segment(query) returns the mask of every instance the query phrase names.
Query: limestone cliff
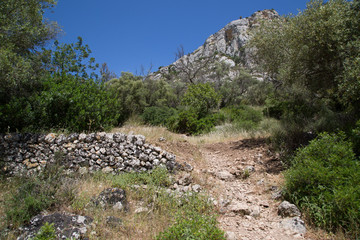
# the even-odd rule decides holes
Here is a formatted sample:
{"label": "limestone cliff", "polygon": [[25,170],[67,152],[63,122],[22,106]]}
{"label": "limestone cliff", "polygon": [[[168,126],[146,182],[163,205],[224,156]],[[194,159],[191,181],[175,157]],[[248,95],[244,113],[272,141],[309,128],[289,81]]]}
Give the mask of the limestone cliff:
{"label": "limestone cliff", "polygon": [[[210,81],[214,80],[214,75],[211,69],[214,69],[214,63],[221,63],[229,68],[228,74],[230,78],[236,76],[236,70],[232,69],[237,66],[247,69],[251,69],[255,66],[251,59],[251,50],[246,45],[250,37],[250,31],[255,27],[263,20],[268,20],[280,17],[275,10],[264,10],[256,12],[249,17],[245,18],[241,18],[233,21],[217,32],[206,39],[205,43],[193,52],[180,58],[172,64],[168,66],[160,68],[158,72],[153,75],[155,79],[156,79],[166,76],[170,71],[185,72],[186,77],[191,77],[195,78],[199,81]],[[200,68],[206,68],[206,71],[198,71]]]}

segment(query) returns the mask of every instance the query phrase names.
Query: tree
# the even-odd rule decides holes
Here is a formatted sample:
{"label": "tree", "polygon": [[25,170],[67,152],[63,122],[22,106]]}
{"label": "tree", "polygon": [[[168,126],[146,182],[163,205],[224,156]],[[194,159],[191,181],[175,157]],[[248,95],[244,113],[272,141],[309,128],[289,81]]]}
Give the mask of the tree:
{"label": "tree", "polygon": [[3,0],[0,4],[0,97],[0,107],[9,103],[14,96],[20,96],[27,97],[41,88],[41,79],[44,73],[43,62],[45,55],[40,49],[46,43],[50,40],[54,39],[60,30],[56,23],[45,20],[43,16],[44,11],[53,7],[57,3],[53,0]]}
{"label": "tree", "polygon": [[200,118],[207,116],[206,115],[210,113],[210,111],[218,108],[221,100],[221,96],[217,93],[216,93],[214,88],[208,83],[202,84],[204,83],[200,83],[198,84],[190,85],[187,90],[182,100],[182,104],[191,108],[194,109],[197,114],[199,119]]}
{"label": "tree", "polygon": [[117,78],[117,75],[109,70],[108,65],[107,67],[107,63],[103,63],[101,66],[100,70],[100,74],[101,82],[106,82],[111,80],[112,79]]}
{"label": "tree", "polygon": [[185,82],[189,84],[195,84],[201,82],[201,79],[205,77],[215,59],[215,54],[207,55],[203,53],[196,56],[192,55],[184,55],[184,50],[182,44],[174,55],[177,60],[174,64],[169,67],[169,71],[175,71],[180,79]]}
{"label": "tree", "polygon": [[109,90],[115,92],[117,101],[119,101],[122,106],[121,112],[123,117],[126,118],[134,114],[141,114],[147,105],[145,97],[146,89],[144,88],[144,84],[141,76],[136,76],[131,73],[127,72],[122,72],[120,77],[111,80],[105,83]]}
{"label": "tree", "polygon": [[276,91],[268,101],[268,110],[280,116],[284,132],[280,134],[281,144],[292,150],[301,144],[305,144],[310,139],[322,131],[333,131],[338,129],[349,130],[360,116],[359,108],[360,104],[360,80],[359,75],[360,71],[359,16],[359,1],[331,0],[327,1],[313,0],[307,4],[307,8],[296,16],[292,15],[263,23],[254,33],[250,46],[256,50],[254,58],[262,69],[276,85]]}
{"label": "tree", "polygon": [[270,22],[266,22],[256,31],[252,40],[252,46],[256,48],[255,58],[265,72],[269,75],[271,79],[276,79],[283,84],[291,85],[293,84],[300,85],[308,89],[313,93],[315,98],[329,98],[334,99],[335,94],[338,90],[337,77],[343,73],[344,69],[344,50],[351,37],[349,34],[349,30],[346,26],[352,21],[349,17],[349,8],[351,4],[344,0],[333,0],[325,2],[321,0],[312,0],[307,4],[307,8],[296,16],[290,15],[283,19],[276,19]]}

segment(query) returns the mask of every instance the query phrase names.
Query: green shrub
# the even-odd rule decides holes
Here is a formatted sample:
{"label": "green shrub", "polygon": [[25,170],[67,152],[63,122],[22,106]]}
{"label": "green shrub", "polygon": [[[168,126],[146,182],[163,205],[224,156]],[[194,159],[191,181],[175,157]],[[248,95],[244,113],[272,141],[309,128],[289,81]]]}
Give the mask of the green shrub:
{"label": "green shrub", "polygon": [[105,89],[105,85],[95,83],[92,79],[86,80],[79,79],[71,75],[63,76],[55,76],[49,78],[45,85],[45,90],[33,99],[32,103],[36,122],[34,125],[39,129],[63,128],[72,131],[88,131],[101,130],[118,124],[120,117],[120,104],[115,98],[113,93]]}
{"label": "green shrub", "polygon": [[175,109],[166,107],[157,107],[153,106],[155,107],[151,107],[145,108],[145,109],[142,115],[142,119],[143,119],[145,123],[156,126],[165,126],[167,123],[169,118],[173,116],[176,116],[177,113]]}
{"label": "green shrub", "polygon": [[216,219],[211,216],[203,215],[195,212],[185,217],[183,216],[178,216],[175,223],[166,230],[158,235],[155,239],[162,240],[175,240],[188,239],[211,240],[225,240],[224,232],[218,228]]}
{"label": "green shrub", "polygon": [[157,187],[166,187],[170,185],[171,184],[171,180],[169,176],[169,174],[166,168],[164,167],[157,167],[150,172],[136,173],[126,173],[115,176],[108,176],[111,180],[114,187],[118,187],[127,189],[130,185],[138,184],[143,185],[151,185]]}
{"label": "green shrub", "polygon": [[293,166],[285,173],[286,183],[285,185],[288,198],[295,203],[306,212],[315,224],[328,230],[335,231],[341,228],[351,234],[355,235],[360,233],[360,165],[353,152],[351,142],[345,140],[345,134],[341,133],[335,134],[322,133],[307,146],[298,150],[293,160]]}
{"label": "green shrub", "polygon": [[174,132],[187,134],[192,135],[196,135],[206,133],[211,131],[216,125],[216,124],[220,122],[222,118],[222,114],[211,114],[204,116],[206,117],[199,118],[199,116],[194,109],[186,109],[188,110],[183,110],[176,116],[171,117],[168,122],[168,129]]}
{"label": "green shrub", "polygon": [[194,110],[198,117],[198,118],[202,118],[207,116],[213,110],[218,108],[221,100],[221,97],[209,83],[204,84],[200,83],[198,84],[193,84],[189,86],[186,92],[183,97],[182,102],[183,105],[189,107]]}
{"label": "green shrub", "polygon": [[180,198],[175,196],[171,197],[172,202],[176,205],[171,209],[175,210],[172,215],[176,215],[175,216],[174,222],[164,231],[157,236],[157,239],[165,240],[166,239],[225,239],[223,231],[218,228],[216,218],[213,214],[213,205],[209,200],[208,196],[201,194],[191,193],[193,194],[186,194]]}
{"label": "green shrub", "polygon": [[57,238],[54,226],[54,224],[49,224],[47,221],[40,229],[39,231],[32,240],[56,240]]}
{"label": "green shrub", "polygon": [[263,116],[261,111],[245,105],[240,105],[238,106],[234,106],[225,108],[220,111],[224,114],[225,121],[231,122],[232,123],[238,128],[247,130],[256,129],[259,125],[259,123],[263,120]]}

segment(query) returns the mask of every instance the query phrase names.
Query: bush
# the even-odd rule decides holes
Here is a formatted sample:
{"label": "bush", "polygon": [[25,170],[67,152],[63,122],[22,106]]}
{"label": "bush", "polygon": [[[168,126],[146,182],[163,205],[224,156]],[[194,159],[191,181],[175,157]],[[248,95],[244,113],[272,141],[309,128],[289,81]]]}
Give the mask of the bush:
{"label": "bush", "polygon": [[145,108],[145,109],[142,115],[142,118],[145,123],[156,126],[165,126],[167,123],[169,118],[177,114],[176,110],[172,108],[164,107],[157,107],[153,106],[155,107],[151,107]]}
{"label": "bush", "polygon": [[210,132],[221,119],[221,114],[209,114],[204,117],[200,118],[199,117],[195,110],[191,109],[187,110],[183,110],[176,116],[170,118],[168,122],[168,127],[171,131],[186,134],[192,135],[196,135],[205,133]]}
{"label": "bush", "polygon": [[189,86],[186,92],[183,97],[182,102],[183,105],[189,107],[194,110],[198,117],[198,118],[202,118],[207,116],[212,110],[218,108],[221,100],[221,97],[209,83],[204,84],[200,83],[198,84],[193,84]]}
{"label": "bush", "polygon": [[63,128],[73,131],[92,131],[99,130],[116,125],[119,120],[120,106],[114,96],[110,91],[106,90],[104,85],[95,83],[92,79],[84,81],[73,76],[69,75],[67,76],[55,76],[50,78],[46,84],[46,89],[40,95],[36,96],[33,102],[34,113],[36,121],[35,126],[40,129]]}
{"label": "bush", "polygon": [[199,213],[194,213],[189,216],[185,217],[181,216],[177,217],[175,224],[174,224],[166,230],[158,235],[156,239],[161,240],[173,240],[188,239],[211,240],[225,240],[224,232],[217,227],[217,222],[215,218],[210,216],[198,214]]}
{"label": "bush", "polygon": [[360,233],[360,168],[359,161],[357,160],[353,151],[351,142],[345,140],[345,134],[341,133],[335,134],[322,133],[306,147],[298,150],[293,160],[293,166],[285,173],[286,183],[285,185],[287,197],[305,211],[316,225],[331,231],[335,231],[341,228],[345,230],[350,234],[356,235]]}
{"label": "bush", "polygon": [[226,120],[232,123],[238,128],[244,129],[247,130],[256,129],[263,118],[261,111],[255,109],[249,106],[243,105],[238,105],[240,106],[235,106],[222,109],[222,111],[225,116],[225,120]]}
{"label": "bush", "polygon": [[218,228],[216,218],[213,214],[213,207],[212,203],[208,200],[208,196],[200,194],[192,193],[194,194],[186,194],[181,198],[173,197],[172,200],[176,202],[176,207],[174,223],[167,229],[159,234],[157,237],[158,240],[167,240],[194,239],[225,240],[224,232]]}
{"label": "bush", "polygon": [[111,176],[110,178],[112,182],[113,187],[118,187],[126,189],[131,185],[137,184],[140,185],[151,185],[157,187],[166,187],[170,186],[171,182],[168,171],[165,167],[157,167],[150,172],[138,173],[126,173],[116,176]]}
{"label": "bush", "polygon": [[56,240],[57,237],[56,234],[54,226],[54,224],[49,224],[47,221],[40,229],[38,233],[37,233],[33,239],[34,240]]}

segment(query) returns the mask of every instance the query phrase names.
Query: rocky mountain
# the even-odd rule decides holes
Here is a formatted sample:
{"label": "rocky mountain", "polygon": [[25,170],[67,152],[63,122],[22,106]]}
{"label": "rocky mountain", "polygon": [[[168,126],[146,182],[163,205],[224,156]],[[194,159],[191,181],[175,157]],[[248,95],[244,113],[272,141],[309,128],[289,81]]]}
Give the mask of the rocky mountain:
{"label": "rocky mountain", "polygon": [[[274,10],[264,10],[256,12],[249,17],[235,20],[226,25],[226,26],[208,38],[203,45],[190,54],[184,55],[179,52],[179,59],[170,65],[165,67],[161,67],[152,77],[156,79],[163,78],[170,78],[175,75],[188,81],[193,82],[216,81],[219,76],[219,68],[222,68],[222,78],[226,77],[232,79],[238,75],[239,68],[250,70],[254,70],[254,64],[251,59],[251,55],[252,49],[248,48],[246,45],[250,37],[250,31],[254,28],[259,25],[262,20],[268,20],[278,18],[279,14]],[[257,78],[261,78],[260,74],[253,73]]]}

